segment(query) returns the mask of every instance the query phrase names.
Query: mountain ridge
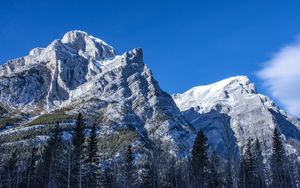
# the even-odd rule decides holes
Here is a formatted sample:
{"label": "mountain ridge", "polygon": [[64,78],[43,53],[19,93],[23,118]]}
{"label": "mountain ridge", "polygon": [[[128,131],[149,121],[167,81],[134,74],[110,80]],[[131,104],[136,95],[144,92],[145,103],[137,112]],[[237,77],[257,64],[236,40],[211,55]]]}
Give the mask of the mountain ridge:
{"label": "mountain ridge", "polygon": [[[298,145],[300,138],[299,130],[300,126],[299,119],[289,116],[274,103],[270,98],[260,94],[256,90],[255,85],[245,76],[232,77],[209,85],[195,87],[181,94],[170,95],[162,90],[149,68],[144,62],[142,49],[136,48],[126,52],[121,55],[117,55],[113,47],[101,40],[81,31],[75,30],[66,33],[62,38],[54,41],[45,48],[36,48],[30,51],[29,55],[9,61],[5,64],[0,66],[0,104],[7,119],[3,125],[4,129],[0,132],[0,136],[6,136],[11,130],[18,135],[18,130],[27,131],[27,126],[35,126],[39,129],[48,129],[52,122],[45,121],[45,116],[50,116],[54,121],[71,118],[79,112],[97,119],[101,135],[112,134],[121,128],[134,129],[140,136],[136,141],[147,140],[153,142],[157,140],[163,143],[165,149],[178,156],[188,156],[197,131],[203,129],[213,150],[226,157],[226,150],[231,151],[236,158],[245,144],[245,140],[249,137],[258,138],[264,143],[265,155],[271,154],[268,149],[271,143],[271,134],[275,127],[280,127],[289,153],[298,154],[299,150]],[[63,122],[66,127],[75,122],[69,121]],[[44,132],[38,133],[32,135],[47,136]]]}
{"label": "mountain ridge", "polygon": [[[120,55],[114,54],[114,50],[104,42],[79,31],[71,31],[64,35],[62,41],[56,40],[42,50],[35,50],[28,56],[14,60],[0,67],[0,102],[6,106],[11,106],[14,113],[24,112],[26,116],[21,123],[17,122],[4,131],[0,135],[4,136],[12,129],[27,131],[26,126],[35,124],[43,119],[41,126],[36,125],[37,129],[48,129],[49,122],[44,122],[45,116],[59,119],[72,116],[80,112],[87,116],[93,117],[99,124],[101,134],[113,134],[120,129],[133,129],[140,135],[139,139],[156,140],[163,142],[165,147],[170,146],[170,152],[179,155],[186,155],[188,143],[184,140],[189,139],[189,124],[185,121],[170,95],[161,90],[151,71],[143,61],[143,53],[141,49],[136,48]],[[93,45],[100,42],[102,46]]]}
{"label": "mountain ridge", "polygon": [[172,96],[179,109],[185,114],[186,119],[198,130],[201,128],[205,130],[207,135],[211,135],[210,145],[215,146],[216,151],[220,144],[225,144],[217,137],[222,137],[222,132],[218,131],[218,128],[226,127],[233,131],[230,140],[237,139],[237,143],[234,147],[236,151],[244,146],[247,138],[258,139],[264,143],[263,148],[267,150],[266,153],[270,154],[272,150],[266,148],[271,148],[273,131],[275,127],[279,127],[284,138],[288,152],[293,153],[298,153],[299,149],[297,143],[294,148],[290,143],[300,138],[299,130],[300,120],[296,117],[290,116],[276,105],[270,98],[257,92],[255,85],[251,82],[247,76],[236,76],[207,85],[194,87],[181,94],[176,94]]}

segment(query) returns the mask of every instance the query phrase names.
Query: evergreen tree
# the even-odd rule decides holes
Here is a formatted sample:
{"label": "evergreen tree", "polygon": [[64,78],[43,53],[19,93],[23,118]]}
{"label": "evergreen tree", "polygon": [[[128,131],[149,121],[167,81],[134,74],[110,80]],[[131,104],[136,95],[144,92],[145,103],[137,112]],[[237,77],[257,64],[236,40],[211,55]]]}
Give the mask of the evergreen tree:
{"label": "evergreen tree", "polygon": [[151,164],[151,162],[148,158],[147,156],[147,158],[144,165],[143,166],[143,167],[140,174],[140,180],[141,178],[140,187],[143,188],[152,188],[154,184],[154,173],[153,168]]}
{"label": "evergreen tree", "polygon": [[273,187],[283,188],[286,187],[291,187],[291,180],[289,174],[285,168],[286,168],[285,163],[286,165],[287,159],[284,148],[280,135],[279,131],[276,127],[274,130],[273,136],[273,140],[271,162],[272,179],[272,183]]}
{"label": "evergreen tree", "polygon": [[265,178],[265,166],[263,162],[263,158],[262,154],[261,145],[258,139],[256,139],[254,146],[254,154],[253,152],[254,158],[254,172],[253,177],[254,175],[254,181],[253,183],[254,187],[259,188],[264,188],[266,187]]}
{"label": "evergreen tree", "polygon": [[163,174],[163,178],[161,183],[161,187],[164,188],[170,188],[177,187],[176,172],[177,171],[176,167],[176,162],[174,158],[175,157],[169,156],[167,159],[165,167],[165,173]]}
{"label": "evergreen tree", "polygon": [[248,138],[246,146],[246,149],[244,157],[245,165],[244,164],[245,181],[245,187],[248,188],[252,186],[253,186],[254,181],[254,159],[253,150],[252,139],[250,138]]}
{"label": "evergreen tree", "polygon": [[247,188],[251,188],[251,187],[255,188],[259,187],[260,188],[265,187],[264,174],[264,168],[262,152],[261,150],[259,141],[256,139],[255,144],[251,138],[248,138],[246,146],[245,154],[242,154],[241,157],[240,163],[239,176],[238,183],[239,187]]}
{"label": "evergreen tree", "polygon": [[77,117],[76,124],[74,129],[74,133],[72,141],[73,145],[73,153],[72,176],[72,182],[73,186],[71,187],[76,187],[81,188],[82,186],[82,167],[83,167],[82,163],[84,147],[85,137],[85,125],[81,113],[79,113]]}
{"label": "evergreen tree", "polygon": [[98,145],[97,147],[98,142],[97,137],[97,133],[96,124],[93,124],[88,140],[87,147],[87,158],[86,162],[87,166],[87,187],[96,187],[97,185],[97,179],[99,174],[98,169],[99,158],[98,155]]}
{"label": "evergreen tree", "polygon": [[110,168],[108,167],[106,167],[101,174],[100,179],[100,183],[101,187],[106,188],[114,188],[115,186],[115,179],[113,174]]}
{"label": "evergreen tree", "polygon": [[125,186],[126,188],[133,187],[134,187],[135,183],[134,179],[135,173],[134,157],[133,154],[131,145],[129,145],[126,151],[124,158],[124,162],[125,162],[124,166],[124,170]]}
{"label": "evergreen tree", "polygon": [[205,187],[206,185],[206,180],[208,177],[208,168],[209,164],[208,157],[208,152],[207,154],[208,148],[207,139],[202,130],[200,130],[197,134],[196,139],[195,139],[191,154],[191,158],[192,182],[197,187]]}
{"label": "evergreen tree", "polygon": [[35,148],[32,148],[32,150],[28,160],[27,175],[26,188],[35,187],[35,183],[37,174],[37,168],[36,164],[38,159],[37,158],[37,148],[33,147]]}
{"label": "evergreen tree", "polygon": [[15,149],[10,153],[10,155],[4,168],[5,176],[1,178],[5,179],[4,180],[4,187],[10,188],[17,187],[16,181],[17,183],[18,166],[18,162],[17,153]]}
{"label": "evergreen tree", "polygon": [[71,163],[71,145],[70,141],[64,141],[59,144],[57,149],[54,166],[55,170],[54,178],[56,183],[57,187],[67,187],[68,183],[69,164]]}
{"label": "evergreen tree", "polygon": [[240,157],[239,173],[238,182],[238,187],[241,188],[246,188],[246,177],[247,179],[245,169],[246,164],[244,155],[242,154]]}
{"label": "evergreen tree", "polygon": [[59,128],[59,124],[57,123],[54,130],[49,139],[42,154],[42,160],[38,168],[38,175],[39,179],[37,183],[37,187],[57,187],[56,182],[57,184],[56,177],[55,178],[58,169],[55,167],[57,167],[57,163],[59,159],[57,158],[59,153],[58,150],[59,146],[62,142],[61,137],[61,129]]}

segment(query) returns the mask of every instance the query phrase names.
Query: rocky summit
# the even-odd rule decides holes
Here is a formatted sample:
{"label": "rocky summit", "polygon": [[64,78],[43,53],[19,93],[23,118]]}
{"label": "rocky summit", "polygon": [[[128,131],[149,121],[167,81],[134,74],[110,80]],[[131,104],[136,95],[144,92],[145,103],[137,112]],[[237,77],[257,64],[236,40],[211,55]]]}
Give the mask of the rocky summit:
{"label": "rocky summit", "polygon": [[299,155],[300,127],[300,122],[298,118],[290,116],[282,110],[268,97],[258,93],[253,83],[245,76],[236,76],[208,85],[195,87],[181,94],[177,94],[173,95],[173,99],[186,118],[193,126],[197,130],[203,129],[208,137],[210,145],[214,147],[214,150],[225,155],[229,153],[238,157],[238,152],[243,149],[246,144],[248,138],[257,139],[261,141],[263,150],[265,155],[270,155],[272,146],[272,137],[275,127],[280,128],[285,143],[286,151],[290,154],[294,154]]}
{"label": "rocky summit", "polygon": [[0,67],[0,103],[2,111],[7,112],[3,116],[2,129],[0,136],[3,142],[17,141],[14,139],[10,140],[11,135],[22,134],[31,130],[30,135],[40,138],[46,134],[41,134],[38,130],[51,127],[51,123],[59,121],[63,124],[72,126],[72,117],[80,112],[85,116],[93,117],[99,124],[101,135],[113,134],[124,128],[133,128],[139,139],[146,143],[157,139],[171,148],[170,152],[176,155],[186,155],[188,150],[187,141],[192,128],[184,118],[170,95],[161,90],[148,67],[144,64],[142,49],[134,49],[117,56],[114,49],[101,40],[80,31],[70,31],[64,35],[62,39],[56,40],[45,48],[34,48],[28,56],[8,61]]}

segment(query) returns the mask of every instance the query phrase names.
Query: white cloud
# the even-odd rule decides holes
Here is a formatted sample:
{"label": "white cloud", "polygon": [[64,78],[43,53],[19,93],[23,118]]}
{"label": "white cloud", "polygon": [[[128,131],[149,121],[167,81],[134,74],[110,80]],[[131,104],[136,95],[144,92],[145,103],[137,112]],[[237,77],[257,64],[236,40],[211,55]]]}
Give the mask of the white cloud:
{"label": "white cloud", "polygon": [[263,80],[267,88],[275,98],[279,100],[285,107],[288,112],[294,115],[300,116],[300,40],[297,40],[297,42],[293,44],[288,45],[284,47],[276,53],[273,56],[270,60],[264,63],[264,67],[258,72],[258,76]]}

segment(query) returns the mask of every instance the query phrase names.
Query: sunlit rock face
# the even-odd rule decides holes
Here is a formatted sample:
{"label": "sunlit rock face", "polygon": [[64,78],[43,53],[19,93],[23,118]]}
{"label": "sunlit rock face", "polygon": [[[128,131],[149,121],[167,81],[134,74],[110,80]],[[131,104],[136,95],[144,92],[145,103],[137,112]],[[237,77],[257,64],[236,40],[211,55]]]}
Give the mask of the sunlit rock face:
{"label": "sunlit rock face", "polygon": [[299,121],[297,118],[289,116],[282,110],[269,98],[258,93],[255,88],[254,84],[250,82],[246,76],[237,76],[220,81],[210,85],[195,87],[181,94],[173,95],[173,98],[179,108],[184,114],[186,118],[197,130],[202,129],[206,132],[212,147],[217,151],[226,155],[227,148],[230,148],[234,153],[238,153],[238,148],[242,149],[249,137],[253,139],[258,138],[262,145],[266,154],[270,154],[271,150],[272,138],[273,131],[275,127],[279,127],[285,141],[285,147],[289,153],[298,153],[299,149],[298,145],[300,140]]}
{"label": "sunlit rock face", "polygon": [[6,105],[26,111],[35,110],[37,104],[39,108],[50,110],[58,106],[64,101],[70,99],[70,92],[93,78],[97,74],[101,72],[103,64],[107,61],[116,57],[114,49],[102,41],[80,31],[72,31],[65,34],[61,40],[56,40],[45,48],[36,48],[31,51],[28,56],[23,57],[9,61],[0,67],[0,90],[1,88],[0,100]]}
{"label": "sunlit rock face", "polygon": [[99,123],[103,126],[109,126],[112,132],[115,127],[132,127],[137,130],[139,134],[147,140],[152,141],[158,139],[171,147],[170,152],[180,155],[186,155],[189,147],[187,143],[190,138],[191,127],[184,119],[170,95],[161,90],[158,84],[155,80],[150,70],[143,62],[143,54],[141,49],[136,49],[126,52],[122,55],[117,55],[113,48],[101,40],[87,34],[81,31],[70,31],[64,35],[62,39],[56,40],[45,48],[36,48],[32,50],[28,56],[9,61],[0,67],[0,102],[2,106],[9,107],[12,111],[25,113],[35,116],[59,110],[71,114],[82,112],[88,116],[98,117]]}

